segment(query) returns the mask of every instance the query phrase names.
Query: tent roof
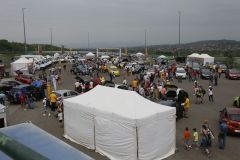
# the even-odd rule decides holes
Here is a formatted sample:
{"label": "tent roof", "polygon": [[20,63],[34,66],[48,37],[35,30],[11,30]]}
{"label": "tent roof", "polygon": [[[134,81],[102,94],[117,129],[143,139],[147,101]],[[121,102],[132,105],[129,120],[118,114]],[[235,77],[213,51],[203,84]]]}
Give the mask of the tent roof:
{"label": "tent roof", "polygon": [[188,57],[200,57],[200,54],[196,53],[192,53],[191,55],[188,55]]}
{"label": "tent roof", "polygon": [[[1,132],[9,137],[22,144],[30,148],[44,156],[49,159],[54,160],[79,159],[77,160],[92,160],[90,157],[79,151],[71,146],[51,135],[31,123],[24,123],[16,125],[0,129],[0,133]],[[0,152],[0,157],[8,157],[7,155],[2,152]]]}
{"label": "tent roof", "polygon": [[22,63],[26,64],[31,63],[31,61],[24,57],[22,57],[18,59],[15,61],[11,63],[14,64],[24,64]]}
{"label": "tent roof", "polygon": [[201,54],[200,57],[205,58],[215,58],[213,57],[212,57],[207,54]]}
{"label": "tent roof", "polygon": [[137,56],[143,56],[144,54],[140,52],[136,53]]}
{"label": "tent roof", "polygon": [[85,55],[87,56],[94,56],[96,55],[91,52],[90,52]]}
{"label": "tent roof", "polygon": [[166,58],[168,58],[164,55],[160,55],[160,56],[157,57],[159,58],[163,58],[161,59]]}
{"label": "tent roof", "polygon": [[174,114],[175,114],[175,108],[170,107],[163,105],[155,103],[147,99],[146,99],[135,92],[133,91],[122,90],[120,89],[102,86],[98,85],[93,89],[86,93],[72,98],[66,99],[63,101],[70,104],[72,103],[99,111],[105,113],[109,113],[113,115],[115,114],[116,115],[130,119],[136,120],[137,119],[147,118],[158,113],[166,112],[170,112]]}

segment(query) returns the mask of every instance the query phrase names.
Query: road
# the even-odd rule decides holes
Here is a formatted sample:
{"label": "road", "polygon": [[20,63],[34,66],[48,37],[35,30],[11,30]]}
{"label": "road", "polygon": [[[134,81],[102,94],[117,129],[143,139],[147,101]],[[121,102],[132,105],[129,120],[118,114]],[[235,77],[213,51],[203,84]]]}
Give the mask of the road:
{"label": "road", "polygon": [[[219,86],[213,88],[214,94],[214,103],[209,103],[206,95],[204,104],[195,104],[193,94],[193,84],[184,79],[182,83],[177,83],[175,79],[175,84],[184,89],[188,92],[190,96],[191,106],[189,113],[189,118],[181,119],[177,121],[176,136],[177,141],[176,142],[177,150],[175,154],[166,159],[169,160],[202,160],[208,158],[199,150],[193,149],[189,151],[186,151],[183,146],[182,138],[185,127],[189,127],[192,132],[193,128],[201,129],[201,126],[204,120],[208,120],[216,138],[218,133],[218,120],[219,112],[222,108],[226,107],[231,106],[233,96],[239,96],[240,84],[240,80],[228,80],[223,77],[219,80]],[[95,159],[102,160],[109,159],[93,151],[89,150],[84,147],[77,144],[71,142],[63,138],[63,128],[56,118],[52,116],[50,117],[44,117],[42,114],[42,105],[41,101],[36,103],[36,108],[32,110],[28,110],[24,111],[19,105],[9,105],[7,111],[7,115],[8,125],[12,125],[30,121],[42,129],[64,141],[83,152]],[[240,154],[239,150],[240,144],[240,136],[228,136],[226,140],[226,150],[219,150],[217,144],[217,139],[214,140],[213,145],[211,149],[212,155],[211,159],[216,160],[239,160]],[[63,83],[59,87],[59,89],[74,89],[74,85],[75,81],[74,77],[69,71],[69,65],[67,71],[63,72]],[[206,89],[208,88],[208,80],[199,80],[200,84]],[[123,77],[118,77],[114,80],[116,84],[117,83],[121,83]],[[133,76],[128,76],[127,78],[128,82],[135,77]],[[106,74],[103,74],[107,80],[110,77]]]}

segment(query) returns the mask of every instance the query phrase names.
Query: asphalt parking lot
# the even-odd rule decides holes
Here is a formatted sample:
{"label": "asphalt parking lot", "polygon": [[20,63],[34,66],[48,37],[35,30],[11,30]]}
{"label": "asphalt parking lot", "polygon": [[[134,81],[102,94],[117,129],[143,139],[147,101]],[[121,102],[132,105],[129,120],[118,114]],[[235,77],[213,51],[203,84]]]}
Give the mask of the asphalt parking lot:
{"label": "asphalt parking lot", "polygon": [[[227,136],[226,143],[226,150],[219,150],[217,144],[218,127],[218,123],[219,111],[225,107],[231,106],[233,97],[239,96],[240,84],[240,80],[226,80],[223,75],[219,81],[219,85],[213,88],[214,94],[214,103],[209,103],[206,94],[205,97],[205,104],[195,104],[193,94],[193,83],[189,82],[184,79],[182,83],[178,83],[176,79],[174,81],[177,86],[184,89],[189,93],[190,97],[191,106],[189,114],[189,118],[184,118],[177,121],[176,132],[176,142],[177,150],[175,154],[166,159],[169,160],[199,160],[208,159],[206,155],[200,150],[192,149],[188,151],[183,148],[183,142],[182,138],[185,127],[189,127],[192,132],[192,128],[196,128],[200,130],[204,120],[208,120],[208,121],[215,136],[215,140],[211,149],[212,155],[211,159],[216,160],[239,160],[240,154],[239,150],[240,144],[240,136]],[[7,115],[8,125],[12,125],[30,121],[44,130],[68,143],[83,152],[87,154],[95,159],[102,160],[107,159],[107,158],[99,154],[85,148],[79,145],[66,140],[63,136],[64,129],[55,117],[44,117],[42,114],[42,105],[41,101],[36,103],[36,108],[32,110],[28,110],[24,111],[19,105],[9,105],[7,111]],[[59,89],[74,89],[74,85],[75,81],[74,77],[69,71],[70,69],[68,65],[67,71],[63,71],[63,83],[59,87]],[[200,84],[204,86],[205,89],[207,89],[209,84],[207,80],[199,80]],[[122,76],[115,79],[115,83],[122,83]],[[128,83],[136,76],[127,76]],[[104,73],[105,78],[109,80],[109,75]]]}

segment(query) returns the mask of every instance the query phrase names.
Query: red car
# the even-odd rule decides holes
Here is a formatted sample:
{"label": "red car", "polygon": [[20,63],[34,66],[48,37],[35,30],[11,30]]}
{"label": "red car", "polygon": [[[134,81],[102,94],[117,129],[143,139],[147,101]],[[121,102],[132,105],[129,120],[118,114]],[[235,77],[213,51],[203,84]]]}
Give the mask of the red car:
{"label": "red car", "polygon": [[33,75],[19,74],[15,77],[15,80],[19,81],[25,84],[31,84],[34,80]]}
{"label": "red car", "polygon": [[228,133],[231,133],[240,134],[240,108],[228,107],[230,108],[224,108],[224,109],[220,111],[220,121],[225,121],[227,123],[228,129]]}
{"label": "red car", "polygon": [[237,69],[228,69],[230,70],[226,70],[225,75],[226,78],[231,79],[240,79],[240,71]]}

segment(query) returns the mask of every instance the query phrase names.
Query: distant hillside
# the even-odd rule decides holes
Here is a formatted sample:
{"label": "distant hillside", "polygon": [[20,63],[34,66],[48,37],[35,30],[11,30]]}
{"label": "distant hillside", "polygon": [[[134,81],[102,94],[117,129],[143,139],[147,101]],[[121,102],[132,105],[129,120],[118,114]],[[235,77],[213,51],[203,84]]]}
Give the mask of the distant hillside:
{"label": "distant hillside", "polygon": [[[182,44],[181,43],[180,48],[189,49],[196,48],[194,49],[201,48],[214,48],[218,49],[229,48],[236,48],[240,49],[240,41],[230,40],[204,40],[202,41],[193,42],[189,43]],[[171,45],[151,45],[147,47],[149,48],[177,48],[180,46],[177,44],[173,44]]]}
{"label": "distant hillside", "polygon": [[[24,43],[13,42],[9,42],[8,40],[3,39],[1,40],[0,41],[0,52],[8,53],[15,52],[20,52],[20,53],[25,51]],[[27,50],[30,51],[36,51],[36,50],[38,47],[38,45],[41,45],[43,51],[44,50],[60,50],[60,47],[56,46],[52,46],[48,44],[27,44]]]}

